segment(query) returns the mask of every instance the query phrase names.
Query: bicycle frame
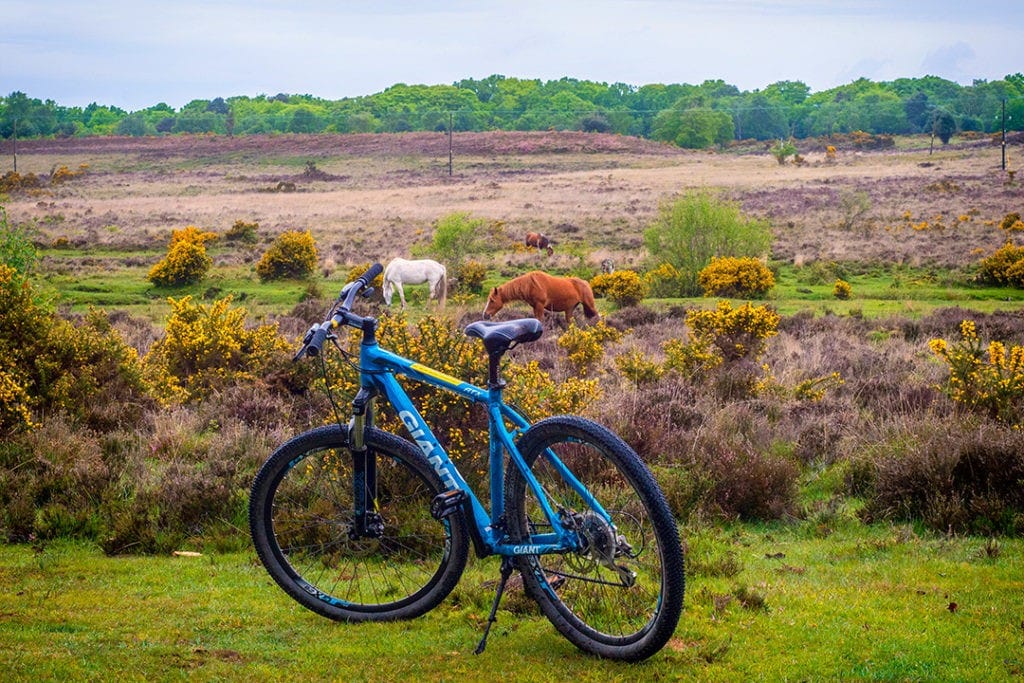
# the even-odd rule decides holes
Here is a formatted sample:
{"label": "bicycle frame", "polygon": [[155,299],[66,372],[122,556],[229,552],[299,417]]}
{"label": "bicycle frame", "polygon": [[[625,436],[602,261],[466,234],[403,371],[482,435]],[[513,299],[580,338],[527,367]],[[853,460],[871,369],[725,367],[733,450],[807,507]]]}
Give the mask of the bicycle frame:
{"label": "bicycle frame", "polygon": [[[533,555],[571,551],[579,547],[578,535],[565,527],[513,441],[530,424],[523,416],[503,401],[501,387],[481,388],[381,348],[373,338],[368,344],[365,338],[360,347],[360,394],[353,403],[354,408],[349,430],[353,452],[363,448],[362,432],[366,425],[373,425],[373,400],[380,394],[393,406],[411,438],[417,445],[449,491],[463,491],[469,506],[469,524],[477,554],[482,557],[493,554],[504,556]],[[487,410],[489,439],[490,513],[485,508],[429,427],[398,380],[399,375],[455,394],[473,402],[485,405]],[[552,532],[531,536],[529,543],[509,543],[503,529],[504,503],[504,452],[520,471],[551,525]],[[611,524],[611,518],[590,493],[552,451],[548,450],[546,456],[564,479],[597,513]],[[356,491],[356,500],[362,499],[362,491]]]}

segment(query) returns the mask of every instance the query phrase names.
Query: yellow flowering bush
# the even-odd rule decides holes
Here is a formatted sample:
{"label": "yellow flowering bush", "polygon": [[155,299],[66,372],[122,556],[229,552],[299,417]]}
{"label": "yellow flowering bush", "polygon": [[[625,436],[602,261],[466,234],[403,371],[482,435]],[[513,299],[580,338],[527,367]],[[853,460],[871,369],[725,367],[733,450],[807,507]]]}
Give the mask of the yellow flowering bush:
{"label": "yellow flowering bush", "polygon": [[1012,212],[1003,217],[998,227],[1005,232],[1013,232],[1024,231],[1024,222],[1018,212]]}
{"label": "yellow flowering bush", "polygon": [[838,299],[843,300],[849,299],[852,293],[852,288],[850,284],[844,280],[838,278],[835,282],[833,289],[833,296]]}
{"label": "yellow flowering bush", "polygon": [[647,285],[636,272],[631,270],[618,270],[611,273],[603,273],[596,276],[589,282],[596,295],[606,297],[618,306],[623,307],[637,304],[647,295]]}
{"label": "yellow flowering bush", "polygon": [[751,257],[712,257],[710,264],[699,272],[698,281],[704,291],[704,296],[757,296],[765,294],[775,286],[775,279],[773,274],[759,259]]}
{"label": "yellow flowering bush", "polygon": [[160,399],[166,402],[182,402],[201,398],[213,391],[232,382],[253,380],[259,377],[279,355],[287,353],[291,345],[278,334],[276,325],[263,325],[250,329],[245,327],[246,309],[230,307],[231,297],[225,297],[208,305],[193,303],[191,295],[178,299],[168,298],[172,311],[167,323],[164,337],[154,343],[142,361],[145,374]]}
{"label": "yellow flowering bush", "polygon": [[256,273],[262,281],[290,278],[303,278],[309,276],[317,267],[318,253],[313,236],[309,231],[288,231],[279,235],[263,255],[256,266]]}
{"label": "yellow flowering bush", "polygon": [[173,231],[166,256],[151,268],[147,278],[155,285],[161,287],[172,287],[193,284],[202,280],[212,265],[212,259],[207,255],[205,243],[216,238],[215,233],[202,231],[193,225],[183,229]]}
{"label": "yellow flowering bush", "polygon": [[636,349],[616,356],[614,360],[616,367],[620,373],[635,384],[640,385],[657,381],[664,375],[665,369],[661,364],[650,360],[640,351]]}
{"label": "yellow flowering bush", "polygon": [[0,434],[7,436],[20,431],[32,429],[34,425],[29,407],[30,403],[30,398],[18,378],[4,368],[0,368]]}
{"label": "yellow flowering bush", "polygon": [[986,413],[992,418],[1024,429],[1024,346],[1013,345],[1009,348],[1002,342],[992,341],[987,346],[983,344],[972,321],[963,320],[960,327],[960,340],[950,345],[943,339],[932,339],[929,343],[930,350],[949,365],[949,375],[944,388],[953,401],[970,409]]}
{"label": "yellow flowering bush", "polygon": [[478,261],[470,259],[466,261],[459,266],[454,274],[458,289],[463,292],[467,292],[479,294],[483,291],[483,283],[487,274],[487,269],[486,265]]}
{"label": "yellow flowering bush", "polygon": [[567,350],[569,361],[584,375],[588,374],[602,358],[604,354],[604,344],[618,342],[623,334],[615,328],[607,325],[604,320],[600,320],[595,324],[582,329],[573,322],[569,327],[557,340],[558,346]]}
{"label": "yellow flowering bush", "polygon": [[983,259],[980,264],[979,275],[983,280],[998,284],[1024,288],[1024,246],[1019,247],[1008,241],[991,255]]}
{"label": "yellow flowering bush", "polygon": [[680,275],[677,269],[671,263],[662,263],[655,268],[644,274],[644,281],[651,296],[660,297],[680,296],[681,286],[679,281]]}
{"label": "yellow flowering bush", "polygon": [[735,308],[727,301],[720,301],[715,309],[707,310],[692,310],[688,312],[686,321],[695,339],[700,343],[712,348],[727,362],[748,358],[755,359],[763,352],[767,339],[777,334],[780,317],[776,312],[765,306],[753,306],[748,303]]}

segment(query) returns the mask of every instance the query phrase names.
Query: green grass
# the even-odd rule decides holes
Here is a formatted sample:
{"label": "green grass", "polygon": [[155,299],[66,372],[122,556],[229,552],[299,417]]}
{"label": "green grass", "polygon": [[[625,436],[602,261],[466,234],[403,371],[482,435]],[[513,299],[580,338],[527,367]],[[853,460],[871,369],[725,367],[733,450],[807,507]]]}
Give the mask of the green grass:
{"label": "green grass", "polygon": [[[594,659],[577,651],[533,610],[522,616],[502,610],[484,655],[473,656],[497,575],[497,560],[475,561],[451,598],[430,614],[411,622],[351,625],[332,623],[299,607],[274,585],[251,552],[184,557],[106,557],[92,546],[56,543],[40,549],[7,545],[0,554],[0,655],[6,680],[408,680],[626,681],[643,680],[1019,680],[1024,673],[1024,576],[1024,541],[919,536],[911,527],[842,523],[745,526],[693,529],[688,535],[690,561],[685,611],[675,637],[665,649],[643,664],[628,665]],[[514,592],[504,604],[516,605]]]}

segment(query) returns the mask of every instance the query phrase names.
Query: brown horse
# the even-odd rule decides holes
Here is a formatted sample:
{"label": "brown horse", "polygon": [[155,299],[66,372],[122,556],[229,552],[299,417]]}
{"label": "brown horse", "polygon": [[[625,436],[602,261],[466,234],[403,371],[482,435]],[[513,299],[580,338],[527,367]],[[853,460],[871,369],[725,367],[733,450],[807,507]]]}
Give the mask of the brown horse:
{"label": "brown horse", "polygon": [[545,311],[564,312],[567,324],[572,321],[572,313],[577,306],[581,304],[587,318],[592,319],[598,316],[593,293],[589,284],[580,278],[552,276],[542,271],[533,271],[493,288],[490,292],[483,315],[487,320],[503,307],[506,302],[515,300],[524,301],[533,307],[534,317],[543,320]]}
{"label": "brown horse", "polygon": [[548,237],[538,232],[526,232],[525,242],[526,246],[541,249],[546,249],[549,256],[553,254],[552,244]]}

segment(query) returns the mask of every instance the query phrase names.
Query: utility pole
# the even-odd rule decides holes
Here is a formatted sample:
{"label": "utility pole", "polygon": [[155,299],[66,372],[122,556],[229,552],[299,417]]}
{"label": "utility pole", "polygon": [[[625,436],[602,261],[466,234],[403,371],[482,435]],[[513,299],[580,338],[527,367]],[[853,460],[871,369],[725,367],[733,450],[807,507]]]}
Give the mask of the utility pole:
{"label": "utility pole", "polygon": [[1002,131],[1001,138],[1001,151],[1002,155],[1001,166],[1002,170],[1006,171],[1006,110],[1005,112],[1006,99],[1003,97],[1002,104],[1002,123],[1001,127]]}
{"label": "utility pole", "polygon": [[449,142],[449,176],[453,176],[453,147],[452,143],[453,137],[453,112],[449,111],[449,118],[448,132]]}
{"label": "utility pole", "polygon": [[17,173],[17,116],[13,120],[13,152],[14,168],[14,172]]}

